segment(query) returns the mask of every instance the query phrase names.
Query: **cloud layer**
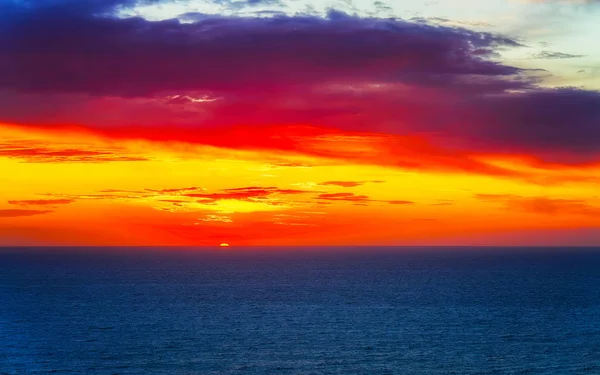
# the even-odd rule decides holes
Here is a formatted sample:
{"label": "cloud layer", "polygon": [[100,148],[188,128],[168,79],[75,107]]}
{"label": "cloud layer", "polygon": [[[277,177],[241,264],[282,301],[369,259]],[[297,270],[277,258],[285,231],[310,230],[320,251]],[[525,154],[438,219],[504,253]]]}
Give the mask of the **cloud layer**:
{"label": "cloud layer", "polygon": [[128,155],[121,150],[113,149],[100,149],[96,147],[70,147],[67,145],[49,145],[37,140],[38,142],[18,140],[20,141],[6,141],[0,143],[0,157],[4,157],[16,159],[32,163],[50,163],[65,162],[88,163],[121,162],[147,161],[147,157],[136,155]]}
{"label": "cloud layer", "polygon": [[[116,8],[130,6],[133,2],[113,1],[30,2],[28,7],[4,6],[5,17],[0,28],[0,72],[0,95],[5,99],[0,106],[0,120],[28,124],[76,124],[114,133],[123,132],[150,139],[159,133],[162,140],[176,140],[182,134],[199,134],[189,141],[244,148],[249,137],[211,143],[210,131],[244,125],[249,135],[261,134],[265,128],[277,135],[281,126],[301,124],[340,130],[427,137],[432,146],[425,154],[442,147],[457,152],[528,154],[553,163],[571,164],[600,160],[600,93],[574,88],[540,88],[538,71],[526,71],[494,61],[504,49],[520,47],[520,42],[500,35],[396,19],[362,18],[332,11],[324,18],[315,16],[231,17],[188,13],[186,24],[175,20],[153,22],[138,18],[118,18],[113,15]],[[543,58],[566,56],[554,53]]]}

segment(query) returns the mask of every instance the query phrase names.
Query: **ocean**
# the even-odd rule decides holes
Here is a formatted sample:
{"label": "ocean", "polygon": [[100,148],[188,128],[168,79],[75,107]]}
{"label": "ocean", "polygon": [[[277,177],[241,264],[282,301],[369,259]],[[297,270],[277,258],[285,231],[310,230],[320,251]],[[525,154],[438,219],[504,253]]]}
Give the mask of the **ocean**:
{"label": "ocean", "polygon": [[382,375],[387,374],[600,374],[600,249],[401,248],[303,249],[248,249],[208,250],[157,248],[5,249],[0,250],[0,374],[346,374]]}

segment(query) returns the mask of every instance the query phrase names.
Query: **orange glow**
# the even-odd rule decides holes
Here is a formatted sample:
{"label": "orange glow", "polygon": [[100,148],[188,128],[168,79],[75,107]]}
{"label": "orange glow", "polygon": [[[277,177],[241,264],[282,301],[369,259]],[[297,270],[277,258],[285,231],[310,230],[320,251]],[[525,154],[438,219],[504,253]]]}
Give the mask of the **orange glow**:
{"label": "orange glow", "polygon": [[243,144],[236,144],[242,127],[232,134],[211,132],[205,139],[202,133],[191,134],[186,142],[183,138],[161,139],[150,134],[139,135],[84,132],[73,128],[54,128],[47,130],[4,125],[0,129],[0,245],[166,245],[213,246],[224,238],[239,245],[382,245],[464,243],[480,243],[482,237],[495,238],[504,234],[517,233],[514,244],[535,242],[544,238],[542,231],[600,227],[600,200],[596,176],[600,176],[600,164],[567,166],[543,164],[525,155],[486,155],[452,152],[432,145],[424,138],[395,136],[372,133],[351,133],[306,127],[288,127],[286,131],[263,129]]}

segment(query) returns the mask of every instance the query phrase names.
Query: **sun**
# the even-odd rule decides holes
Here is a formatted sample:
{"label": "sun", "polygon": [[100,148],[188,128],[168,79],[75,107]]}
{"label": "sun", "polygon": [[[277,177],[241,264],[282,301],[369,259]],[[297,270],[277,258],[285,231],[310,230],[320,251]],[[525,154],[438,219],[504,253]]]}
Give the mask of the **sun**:
{"label": "sun", "polygon": [[221,242],[220,247],[228,247],[231,246],[227,243],[222,243]]}

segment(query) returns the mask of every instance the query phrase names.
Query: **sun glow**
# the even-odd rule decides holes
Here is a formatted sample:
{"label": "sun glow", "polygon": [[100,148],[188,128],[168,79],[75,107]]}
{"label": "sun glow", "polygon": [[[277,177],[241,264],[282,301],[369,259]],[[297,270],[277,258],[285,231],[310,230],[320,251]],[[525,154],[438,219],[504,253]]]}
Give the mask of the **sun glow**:
{"label": "sun glow", "polygon": [[[155,140],[139,141],[131,138],[54,129],[28,129],[12,126],[0,126],[4,142],[0,147],[0,221],[0,238],[5,234],[6,243],[74,245],[98,245],[109,244],[213,246],[219,238],[231,238],[241,246],[274,245],[417,244],[520,230],[568,229],[600,226],[600,201],[597,197],[597,165],[565,167],[558,165],[539,165],[535,160],[499,155],[472,157],[468,164],[459,156],[450,158],[437,149],[414,146],[412,139],[350,132],[327,137],[313,134],[312,128],[287,128],[297,149],[277,149],[280,143],[243,151],[219,146]],[[265,130],[259,141],[273,136]],[[328,151],[322,151],[324,139],[328,141]],[[399,150],[394,141],[406,146]],[[467,173],[463,165],[474,168]]]}

